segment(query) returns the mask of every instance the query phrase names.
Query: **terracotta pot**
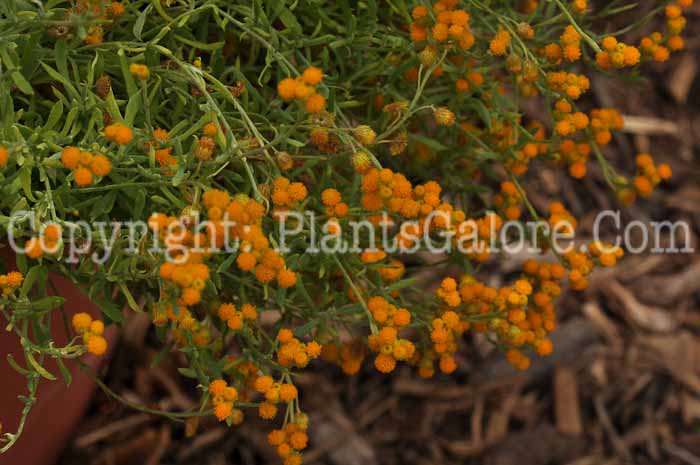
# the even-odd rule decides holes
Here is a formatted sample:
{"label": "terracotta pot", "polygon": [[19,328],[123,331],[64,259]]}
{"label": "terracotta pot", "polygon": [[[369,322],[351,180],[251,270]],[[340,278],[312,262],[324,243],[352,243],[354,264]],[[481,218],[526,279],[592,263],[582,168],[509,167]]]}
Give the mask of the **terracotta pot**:
{"label": "terracotta pot", "polygon": [[[68,361],[66,364],[73,377],[72,384],[67,388],[55,361],[49,360],[44,366],[58,378],[55,382],[42,379],[37,394],[37,401],[28,417],[23,434],[8,452],[0,456],[0,465],[50,465],[56,462],[72,432],[87,408],[96,386],[89,377],[82,372],[75,362]],[[17,396],[27,394],[26,380],[9,365],[6,358],[7,354],[12,354],[21,365],[26,363],[18,340],[15,334],[3,330],[6,322],[2,321],[0,332],[0,378],[2,382],[2,394],[0,394],[0,419],[4,432],[15,432],[18,425],[23,405]],[[99,309],[71,281],[51,273],[48,277],[57,290],[59,295],[65,298],[65,308],[69,318],[75,313],[85,311],[99,317]],[[62,318],[52,318],[52,333],[58,346],[65,345],[68,340]],[[7,247],[0,249],[0,258],[8,271],[15,269],[15,254]],[[108,358],[107,354],[101,358],[88,355],[82,359],[96,372]],[[105,336],[113,349],[117,334],[116,328],[111,327],[106,330]]]}

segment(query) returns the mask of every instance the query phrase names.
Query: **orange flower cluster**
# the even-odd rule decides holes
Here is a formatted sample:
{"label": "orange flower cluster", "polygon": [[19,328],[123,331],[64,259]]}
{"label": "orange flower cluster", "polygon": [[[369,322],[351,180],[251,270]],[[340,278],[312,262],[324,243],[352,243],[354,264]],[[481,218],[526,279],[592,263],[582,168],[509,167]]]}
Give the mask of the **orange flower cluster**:
{"label": "orange flower cluster", "polygon": [[611,131],[622,129],[624,122],[623,118],[617,110],[613,108],[604,108],[600,109],[592,109],[590,116],[590,127],[593,132],[596,143],[600,145],[606,145],[611,141],[612,137]]}
{"label": "orange flower cluster", "polygon": [[501,189],[500,193],[495,195],[493,199],[493,205],[502,210],[505,217],[509,220],[516,220],[520,218],[521,214],[521,210],[519,206],[522,202],[521,194],[514,183],[510,181],[505,181],[501,183]]}
{"label": "orange flower cluster", "polygon": [[505,30],[500,30],[489,43],[489,48],[492,53],[497,56],[502,56],[506,54],[507,50],[510,45],[511,41],[511,36],[509,32]]}
{"label": "orange flower cluster", "polygon": [[552,229],[552,231],[562,234],[573,235],[578,224],[575,218],[565,207],[561,202],[551,202],[549,206],[549,212],[550,216],[548,220],[548,224]]}
{"label": "orange flower cluster", "polygon": [[436,20],[434,21],[430,16],[428,6],[420,5],[413,8],[412,13],[413,21],[410,26],[410,33],[412,41],[418,43],[429,41],[449,47],[456,46],[463,50],[469,49],[474,43],[475,39],[470,28],[470,16],[464,9],[454,9],[458,2],[457,0],[439,0],[433,6],[433,10]]}
{"label": "orange flower cluster", "polygon": [[306,448],[308,443],[308,436],[306,432],[308,425],[308,419],[306,415],[301,413],[297,413],[295,421],[288,422],[282,429],[276,429],[270,432],[267,438],[270,445],[276,448],[276,452],[283,460],[284,465],[301,465],[302,461],[300,451]]}
{"label": "orange flower cluster", "polygon": [[325,109],[326,105],[326,98],[316,91],[316,87],[323,81],[323,72],[318,68],[312,66],[305,69],[301,76],[295,79],[291,78],[285,78],[278,83],[277,90],[280,97],[287,102],[294,100],[298,100],[303,102],[307,112],[314,114],[319,113]]}
{"label": "orange flower cluster", "polygon": [[[561,288],[552,280],[563,279],[566,270],[559,264],[551,264],[540,265],[535,262],[527,262],[525,266],[525,274],[512,285],[497,289],[487,286],[470,276],[463,277],[459,285],[451,278],[446,278],[437,293],[438,297],[451,309],[443,313],[437,325],[434,320],[431,336],[436,353],[453,353],[456,349],[456,341],[463,332],[471,328],[477,332],[491,331],[497,338],[501,344],[508,348],[506,357],[517,369],[526,369],[529,365],[529,359],[520,352],[526,347],[530,347],[542,356],[551,353],[552,346],[546,335],[555,329],[555,318],[552,299],[559,294]],[[446,368],[454,369],[449,362]]]}
{"label": "orange flower cluster", "polygon": [[596,60],[599,66],[604,69],[630,67],[637,65],[640,61],[641,55],[640,51],[635,47],[617,41],[616,37],[608,36],[603,39],[602,44],[603,50],[596,55]]}
{"label": "orange flower cluster", "polygon": [[571,139],[564,139],[559,145],[558,152],[561,156],[562,161],[566,163],[569,167],[569,173],[573,178],[580,179],[586,175],[587,171],[587,164],[589,156],[591,152],[591,148],[590,144],[584,142],[578,143]]}
{"label": "orange flower cluster", "polygon": [[573,249],[572,249],[563,255],[563,259],[566,261],[570,268],[568,275],[569,281],[573,289],[577,291],[581,291],[587,288],[589,284],[587,277],[593,270],[594,264],[590,257],[587,253]]}
{"label": "orange flower cluster", "polygon": [[611,267],[615,266],[619,258],[623,257],[623,250],[619,247],[617,247],[597,241],[590,243],[588,249],[591,254],[593,259],[601,266],[606,267]]}
{"label": "orange flower cluster", "polygon": [[238,331],[242,328],[245,321],[256,321],[258,314],[256,307],[248,303],[242,305],[240,310],[232,303],[222,303],[217,310],[217,315],[227,324],[228,328],[234,331]]}
{"label": "orange flower cluster", "polygon": [[75,331],[82,336],[88,352],[98,356],[103,355],[107,349],[107,341],[103,336],[105,327],[103,322],[99,320],[95,320],[87,313],[76,313],[72,319],[72,324]]}
{"label": "orange flower cluster", "polygon": [[[459,294],[456,281],[452,278],[445,278],[436,292],[437,297],[448,307],[440,312],[432,321],[430,338],[433,344],[433,351],[440,357],[439,366],[442,373],[451,373],[456,370],[457,364],[453,356],[457,349],[457,342],[461,337],[471,326],[469,322],[461,319],[459,315],[451,309],[458,307],[461,303],[461,298]],[[431,360],[430,365],[430,372],[434,372]],[[427,360],[423,362],[427,366]]]}
{"label": "orange flower cluster", "polygon": [[302,368],[306,367],[311,360],[319,357],[321,353],[322,348],[320,344],[314,341],[306,343],[302,342],[294,336],[292,331],[288,329],[282,329],[278,332],[277,339],[280,344],[277,354],[277,359],[280,365],[284,367],[293,367]]}
{"label": "orange flower cluster", "polygon": [[578,99],[582,94],[589,90],[590,86],[590,81],[586,76],[569,73],[565,71],[559,71],[557,72],[549,72],[546,77],[547,83],[550,88],[556,91],[564,93],[565,95],[574,100]]}
{"label": "orange flower cluster", "polygon": [[24,279],[23,274],[17,271],[13,271],[6,274],[0,275],[0,291],[3,296],[8,296],[14,292],[22,283]]}
{"label": "orange flower cluster", "polygon": [[321,199],[322,203],[326,208],[325,213],[330,217],[342,218],[346,216],[349,210],[349,206],[343,201],[340,192],[333,188],[327,188],[321,194]]}
{"label": "orange flower cluster", "polygon": [[201,300],[201,293],[210,277],[210,271],[207,265],[201,262],[201,256],[196,254],[190,254],[187,261],[183,263],[175,263],[168,261],[164,263],[160,266],[159,273],[160,277],[178,287],[180,291],[180,296],[178,300],[178,304],[184,306],[192,306],[198,304]]}
{"label": "orange flower cluster", "polygon": [[130,143],[133,139],[133,132],[131,128],[122,123],[114,123],[105,127],[104,134],[107,139],[120,145],[126,145]]}
{"label": "orange flower cluster", "polygon": [[562,136],[569,136],[588,127],[589,123],[589,118],[584,112],[574,112],[571,103],[564,99],[560,99],[555,104],[555,108],[553,113],[553,117],[555,121],[555,129],[556,133]]}
{"label": "orange flower cluster", "polygon": [[300,182],[290,182],[290,180],[283,176],[279,176],[273,180],[273,191],[271,199],[273,203],[276,207],[282,207],[278,210],[283,211],[287,209],[296,209],[302,201],[305,200],[308,194],[308,190],[304,184]]}
{"label": "orange flower cluster", "polygon": [[153,131],[154,140],[147,144],[146,149],[149,150],[151,146],[155,148],[155,160],[159,167],[164,168],[170,168],[163,173],[166,175],[172,175],[175,173],[174,169],[177,165],[177,158],[171,154],[174,147],[165,147],[164,145],[171,139],[168,131],[162,128],[158,128]]}
{"label": "orange flower cluster", "polygon": [[238,399],[238,392],[236,388],[230,385],[223,379],[215,379],[209,384],[208,391],[212,397],[212,402],[214,414],[219,421],[226,421],[232,424],[239,425],[243,420],[243,412],[239,409],[235,408],[235,403]]}
{"label": "orange flower cluster", "polygon": [[361,189],[363,193],[362,202],[363,208],[369,211],[376,211],[386,208],[389,212],[401,214],[404,218],[415,218],[427,216],[440,205],[440,197],[441,187],[436,183],[432,181],[414,188],[408,180],[402,174],[386,169],[379,170],[373,167],[363,176]]}
{"label": "orange flower cluster", "polygon": [[662,181],[669,179],[672,175],[672,171],[669,165],[663,164],[656,166],[651,155],[645,153],[637,155],[635,162],[638,170],[638,174],[634,179],[633,183],[636,193],[640,196],[646,198],[650,196],[654,188]]}
{"label": "orange flower cluster", "polygon": [[292,383],[277,383],[269,376],[263,375],[256,378],[253,384],[255,390],[264,396],[265,400],[259,404],[259,414],[261,418],[268,420],[273,419],[276,415],[278,410],[277,405],[281,402],[291,404],[298,396],[297,388]]}
{"label": "orange flower cluster", "polygon": [[[270,246],[270,242],[262,230],[261,222],[265,212],[263,205],[244,194],[237,195],[232,199],[227,192],[219,190],[209,190],[203,194],[202,201],[207,210],[209,222],[208,235],[217,246],[223,246],[226,237],[240,240],[240,251],[236,259],[237,266],[242,270],[252,272],[260,283],[266,284],[276,279],[281,287],[288,288],[295,285],[297,278],[296,273],[286,268],[284,258]],[[224,217],[231,223],[226,231],[226,224],[222,221]]]}
{"label": "orange flower cluster", "polygon": [[32,237],[25,243],[24,250],[25,254],[30,258],[35,259],[42,257],[47,252],[52,255],[57,253],[59,249],[59,243],[61,239],[62,229],[60,225],[53,223],[51,223],[44,226],[40,232],[42,237]]}
{"label": "orange flower cluster", "polygon": [[406,361],[412,358],[415,352],[415,348],[412,342],[406,339],[399,338],[398,334],[401,329],[409,325],[411,321],[411,313],[404,308],[397,308],[383,297],[375,296],[366,303],[374,320],[379,326],[378,332],[368,337],[368,345],[371,350],[378,353],[374,363],[377,370],[383,373],[389,373],[395,369],[397,361]]}
{"label": "orange flower cluster", "polygon": [[93,175],[99,177],[103,177],[110,173],[112,169],[112,165],[108,158],[101,154],[93,154],[87,151],[80,151],[77,147],[65,147],[61,154],[61,161],[64,167],[72,170],[76,185],[83,187],[93,184]]}
{"label": "orange flower cluster", "polygon": [[639,46],[644,56],[658,62],[664,62],[668,60],[672,51],[677,51],[682,50],[685,46],[685,42],[680,34],[685,29],[687,21],[683,14],[683,9],[686,9],[692,5],[692,0],[678,0],[668,4],[665,9],[666,19],[666,29],[665,33],[657,31],[641,39]]}
{"label": "orange flower cluster", "polygon": [[[553,303],[561,292],[560,282],[567,278],[567,268],[558,263],[540,263],[529,259],[523,266],[523,275],[511,285],[498,289],[487,286],[470,276],[464,276],[459,284],[452,278],[444,279],[436,294],[444,306],[433,320],[431,334],[434,353],[440,356],[440,369],[444,372],[452,372],[456,367],[452,354],[456,351],[456,343],[464,332],[471,329],[477,332],[491,332],[505,349],[507,360],[517,368],[523,370],[528,368],[531,359],[522,352],[529,348],[541,356],[549,355],[553,349],[551,341],[547,336],[557,327]],[[588,284],[585,276],[589,274],[595,265],[612,266],[622,254],[622,250],[601,244],[591,244],[588,253],[571,251],[563,257],[571,268],[568,274],[569,281],[574,289],[582,291]],[[566,216],[568,212],[560,205],[553,205],[552,214]],[[431,367],[423,366],[425,374],[431,374]],[[427,354],[421,364],[426,364],[431,356]]]}
{"label": "orange flower cluster", "polygon": [[567,61],[572,62],[578,61],[581,57],[581,47],[580,49],[581,34],[571,25],[567,25],[560,37],[560,44],[563,56]]}

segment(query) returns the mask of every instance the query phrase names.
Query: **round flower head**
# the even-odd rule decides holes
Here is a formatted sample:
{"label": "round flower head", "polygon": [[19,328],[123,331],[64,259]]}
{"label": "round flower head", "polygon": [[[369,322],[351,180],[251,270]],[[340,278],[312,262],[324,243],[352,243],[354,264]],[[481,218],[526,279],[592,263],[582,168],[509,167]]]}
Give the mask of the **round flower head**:
{"label": "round flower head", "polygon": [[89,330],[91,325],[93,321],[92,317],[88,313],[82,312],[81,313],[77,313],[73,316],[72,321],[72,325],[74,329],[77,333],[82,334]]}
{"label": "round flower head", "polygon": [[81,153],[80,150],[75,147],[65,147],[61,154],[61,161],[64,167],[71,169],[75,169],[78,165]]}
{"label": "round flower head", "polygon": [[92,354],[99,356],[103,355],[107,349],[107,342],[105,338],[101,336],[97,335],[92,335],[87,339],[87,343],[86,343],[88,351]]}
{"label": "round flower head", "polygon": [[325,97],[317,93],[313,93],[315,94],[310,95],[306,101],[305,106],[306,110],[310,113],[318,113],[324,110],[326,105],[326,101]]}
{"label": "round flower head", "polygon": [[150,75],[150,71],[147,65],[132,63],[129,68],[131,74],[138,79],[143,80],[147,80]]}
{"label": "round flower head", "polygon": [[93,175],[91,171],[87,168],[83,167],[78,167],[73,173],[75,182],[78,186],[83,187],[91,185],[93,180]]}
{"label": "round flower head", "polygon": [[121,123],[114,123],[107,126],[104,131],[106,138],[111,141],[115,142],[120,145],[125,145],[129,143],[133,140],[133,131],[128,127]]}
{"label": "round flower head", "polygon": [[90,169],[94,175],[101,177],[105,176],[110,173],[112,167],[111,163],[108,158],[103,155],[99,154],[94,156],[90,163]]}
{"label": "round flower head", "polygon": [[277,90],[279,95],[282,99],[286,101],[292,101],[295,97],[295,91],[297,83],[294,79],[290,78],[286,78],[278,83]]}
{"label": "round flower head", "polygon": [[323,75],[322,71],[318,68],[312,66],[305,69],[302,75],[302,79],[306,84],[314,86],[319,84],[323,80]]}

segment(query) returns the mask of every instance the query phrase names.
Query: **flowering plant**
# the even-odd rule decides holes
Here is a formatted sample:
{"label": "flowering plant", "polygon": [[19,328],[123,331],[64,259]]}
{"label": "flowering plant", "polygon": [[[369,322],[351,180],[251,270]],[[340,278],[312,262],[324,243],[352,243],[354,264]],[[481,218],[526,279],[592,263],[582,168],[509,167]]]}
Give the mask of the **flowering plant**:
{"label": "flowering plant", "polygon": [[[456,371],[459,340],[468,332],[484,333],[516,369],[527,369],[532,355],[547,356],[554,349],[548,336],[556,327],[555,303],[564,282],[581,291],[595,266],[614,266],[622,249],[596,241],[581,249],[555,247],[557,235],[573,233],[577,222],[562,202],[552,202],[546,212],[537,212],[520,184],[537,165],[559,166],[575,179],[583,179],[594,162],[624,205],[650,195],[654,187],[671,176],[670,168],[641,153],[634,167],[612,167],[602,151],[624,120],[614,108],[594,108],[586,99],[592,73],[636,76],[645,62],[667,60],[670,53],[683,48],[684,10],[691,0],[664,1],[635,23],[618,30],[597,30],[609,18],[627,14],[633,6],[617,0],[595,8],[583,0],[514,1],[468,0],[361,2],[253,2],[242,4],[218,0],[132,0],[124,3],[95,0],[32,2],[9,0],[0,4],[0,208],[1,240],[17,249],[17,270],[0,275],[0,309],[7,325],[22,341],[26,362],[9,360],[28,380],[25,415],[33,403],[39,378],[56,379],[42,364],[53,357],[69,383],[65,361],[106,353],[105,323],[121,325],[131,312],[148,313],[166,350],[180,351],[189,363],[180,374],[196,380],[201,391],[201,407],[189,412],[158,412],[177,419],[211,414],[233,426],[240,423],[249,409],[276,423],[268,438],[286,465],[300,464],[308,425],[294,382],[295,373],[321,358],[354,375],[369,357],[378,371],[389,374],[400,363],[412,365],[423,378]],[[479,280],[479,266],[498,257],[494,250],[512,239],[508,224],[543,219],[527,240],[542,242],[550,258],[526,261],[517,279],[498,289]],[[46,288],[49,271],[72,278],[101,308],[103,319],[78,312],[71,320],[75,338],[65,347],[55,347],[49,328],[64,300]],[[665,27],[634,44],[623,43],[625,32],[665,14]],[[430,269],[445,278],[431,297],[414,287],[420,269]],[[419,252],[440,239],[439,261]],[[4,452],[18,439],[20,432],[5,435]],[[527,112],[528,101],[538,102],[547,112]],[[463,269],[462,276],[448,276],[447,265]]]}

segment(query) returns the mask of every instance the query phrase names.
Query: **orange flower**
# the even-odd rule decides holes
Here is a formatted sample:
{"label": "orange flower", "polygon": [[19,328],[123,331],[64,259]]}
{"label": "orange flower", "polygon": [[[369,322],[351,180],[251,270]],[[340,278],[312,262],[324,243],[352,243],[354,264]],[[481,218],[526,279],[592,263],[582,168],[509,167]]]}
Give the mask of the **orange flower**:
{"label": "orange flower", "polygon": [[314,93],[309,96],[305,103],[306,112],[307,111],[310,113],[318,113],[324,110],[326,105],[326,101],[325,97],[318,93]]}
{"label": "orange flower", "polygon": [[101,177],[106,176],[111,171],[112,167],[111,163],[108,158],[103,155],[99,154],[95,155],[90,163],[90,169],[94,175]]}
{"label": "orange flower", "polygon": [[93,179],[93,175],[91,171],[87,168],[82,167],[78,167],[73,173],[76,184],[81,187],[84,187],[92,184]]}
{"label": "orange flower", "polygon": [[80,150],[75,147],[66,147],[62,152],[61,157],[61,161],[64,167],[71,169],[75,169],[78,165],[81,153]]}
{"label": "orange flower", "polygon": [[318,68],[312,66],[305,69],[302,75],[303,80],[306,84],[314,86],[319,84],[323,78],[323,72]]}
{"label": "orange flower", "polygon": [[133,132],[130,128],[125,125],[121,123],[114,123],[107,126],[104,131],[106,138],[111,141],[115,142],[120,145],[125,145],[129,143],[133,140]]}

